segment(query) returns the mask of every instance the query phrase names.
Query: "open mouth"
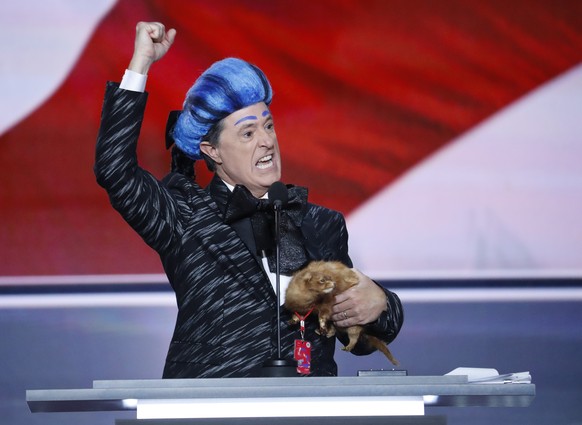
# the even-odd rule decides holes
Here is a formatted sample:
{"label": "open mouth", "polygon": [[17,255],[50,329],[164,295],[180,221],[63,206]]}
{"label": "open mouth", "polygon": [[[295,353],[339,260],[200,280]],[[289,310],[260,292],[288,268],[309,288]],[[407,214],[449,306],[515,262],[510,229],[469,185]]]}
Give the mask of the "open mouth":
{"label": "open mouth", "polygon": [[261,169],[265,169],[271,167],[273,164],[273,155],[268,155],[261,158],[257,161],[256,166]]}
{"label": "open mouth", "polygon": [[326,294],[332,292],[335,287],[335,285],[332,281],[322,292]]}

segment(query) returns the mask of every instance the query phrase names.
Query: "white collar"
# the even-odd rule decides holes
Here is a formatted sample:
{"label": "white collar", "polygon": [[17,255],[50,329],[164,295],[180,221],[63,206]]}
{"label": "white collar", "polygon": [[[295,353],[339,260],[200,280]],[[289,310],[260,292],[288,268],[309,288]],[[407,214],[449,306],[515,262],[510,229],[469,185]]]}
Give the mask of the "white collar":
{"label": "white collar", "polygon": [[[221,179],[223,182],[227,187],[230,191],[231,192],[235,191],[234,190],[234,186]],[[259,199],[268,199],[268,192],[267,192]]]}

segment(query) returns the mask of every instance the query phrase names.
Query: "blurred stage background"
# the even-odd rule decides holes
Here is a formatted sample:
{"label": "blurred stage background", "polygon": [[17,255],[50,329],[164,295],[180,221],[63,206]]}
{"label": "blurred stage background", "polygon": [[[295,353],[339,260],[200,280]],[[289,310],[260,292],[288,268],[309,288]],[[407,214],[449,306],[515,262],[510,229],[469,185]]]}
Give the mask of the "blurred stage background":
{"label": "blurred stage background", "polygon": [[[29,414],[24,389],[88,387],[93,379],[159,378],[173,325],[175,306],[156,256],[113,210],[92,175],[93,153],[105,80],[120,80],[132,52],[135,23],[154,19],[178,30],[176,42],[164,60],[154,66],[148,80],[149,101],[139,149],[141,164],[160,179],[168,170],[169,154],[164,150],[163,135],[168,110],[179,109],[186,91],[207,65],[225,56],[238,56],[257,64],[269,77],[276,93],[272,107],[283,157],[283,181],[310,187],[310,199],[346,214],[355,266],[399,293],[405,305],[405,327],[391,348],[411,375],[442,375],[458,366],[495,367],[502,373],[530,370],[539,393],[529,409],[459,409],[448,412],[450,424],[582,424],[582,368],[578,362],[582,348],[582,79],[582,2],[576,0],[314,1],[213,1],[65,0],[49,2],[25,0],[0,4],[0,20],[5,36],[0,48],[0,302],[0,415],[7,424],[111,423],[114,416]],[[388,367],[380,356],[358,358],[338,352],[341,375],[353,375],[359,369]],[[205,184],[209,177],[203,166],[197,168],[199,182]]]}

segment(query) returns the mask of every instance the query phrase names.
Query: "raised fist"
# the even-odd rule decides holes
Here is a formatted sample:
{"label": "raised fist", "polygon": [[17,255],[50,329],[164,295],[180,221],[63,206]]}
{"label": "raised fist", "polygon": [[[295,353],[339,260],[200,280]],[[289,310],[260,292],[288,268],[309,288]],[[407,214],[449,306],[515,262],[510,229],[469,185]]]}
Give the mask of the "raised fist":
{"label": "raised fist", "polygon": [[170,48],[174,40],[176,33],[176,29],[165,30],[165,26],[161,23],[155,22],[139,22],[136,27],[136,35],[133,56],[128,69],[146,75],[152,64],[162,58]]}

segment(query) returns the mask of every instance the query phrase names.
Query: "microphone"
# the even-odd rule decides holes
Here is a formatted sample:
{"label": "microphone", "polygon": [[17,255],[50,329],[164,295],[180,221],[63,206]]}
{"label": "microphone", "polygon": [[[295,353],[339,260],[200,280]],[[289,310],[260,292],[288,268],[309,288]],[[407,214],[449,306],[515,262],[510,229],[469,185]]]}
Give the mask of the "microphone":
{"label": "microphone", "polygon": [[290,377],[297,376],[296,363],[281,357],[281,323],[280,310],[281,306],[280,273],[280,217],[281,211],[288,202],[288,195],[287,188],[284,183],[277,181],[271,185],[268,191],[268,195],[269,203],[273,206],[275,217],[276,266],[275,274],[276,276],[276,304],[277,342],[277,354],[276,358],[269,359],[263,365],[262,375],[268,377]]}
{"label": "microphone", "polygon": [[279,180],[271,185],[268,191],[268,197],[269,201],[273,206],[274,210],[279,210],[286,206],[288,202],[288,194],[286,185]]}

